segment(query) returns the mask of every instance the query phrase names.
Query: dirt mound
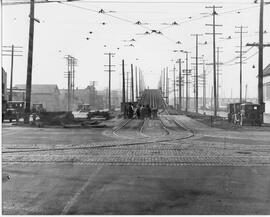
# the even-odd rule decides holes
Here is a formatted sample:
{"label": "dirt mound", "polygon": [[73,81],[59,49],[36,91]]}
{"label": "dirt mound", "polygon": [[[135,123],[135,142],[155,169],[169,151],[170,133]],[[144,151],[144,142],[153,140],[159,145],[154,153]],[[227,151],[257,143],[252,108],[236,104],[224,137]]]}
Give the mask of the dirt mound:
{"label": "dirt mound", "polygon": [[57,125],[70,124],[77,123],[79,122],[75,120],[73,115],[72,112],[44,112],[40,114],[40,119],[39,121],[44,123],[46,125]]}

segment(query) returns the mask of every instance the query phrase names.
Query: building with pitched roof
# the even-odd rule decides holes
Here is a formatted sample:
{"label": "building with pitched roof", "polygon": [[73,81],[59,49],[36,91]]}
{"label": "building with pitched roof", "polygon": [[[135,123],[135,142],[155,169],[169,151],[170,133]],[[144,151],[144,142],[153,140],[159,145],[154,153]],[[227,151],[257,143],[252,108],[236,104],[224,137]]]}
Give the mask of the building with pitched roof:
{"label": "building with pitched roof", "polygon": [[264,78],[263,79],[263,91],[265,106],[265,113],[270,114],[270,64],[268,64],[264,70],[263,73]]}
{"label": "building with pitched roof", "polygon": [[[59,111],[60,109],[60,104],[59,100],[60,92],[57,85],[55,84],[34,84],[32,85],[31,94],[31,105],[36,104],[43,104],[43,106],[46,110],[47,111]],[[24,101],[25,99],[25,86],[24,84],[15,85],[13,89],[13,100],[16,101]]]}

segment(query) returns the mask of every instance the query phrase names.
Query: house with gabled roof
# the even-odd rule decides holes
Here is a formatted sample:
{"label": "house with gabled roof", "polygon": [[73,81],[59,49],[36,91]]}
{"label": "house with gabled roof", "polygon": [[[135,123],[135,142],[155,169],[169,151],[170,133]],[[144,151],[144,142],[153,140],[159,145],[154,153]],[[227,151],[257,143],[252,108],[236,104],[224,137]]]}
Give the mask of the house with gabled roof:
{"label": "house with gabled roof", "polygon": [[268,64],[264,70],[263,73],[263,91],[265,106],[265,113],[266,113],[270,114],[270,64]]}
{"label": "house with gabled roof", "polygon": [[[48,111],[59,111],[60,109],[60,102],[59,100],[60,92],[57,85],[55,84],[32,84],[31,93],[31,105],[36,104],[43,104],[43,107]],[[13,89],[16,94],[16,90],[24,92],[23,94],[23,98],[21,99],[16,99],[19,100],[25,100],[25,84],[17,84]]]}

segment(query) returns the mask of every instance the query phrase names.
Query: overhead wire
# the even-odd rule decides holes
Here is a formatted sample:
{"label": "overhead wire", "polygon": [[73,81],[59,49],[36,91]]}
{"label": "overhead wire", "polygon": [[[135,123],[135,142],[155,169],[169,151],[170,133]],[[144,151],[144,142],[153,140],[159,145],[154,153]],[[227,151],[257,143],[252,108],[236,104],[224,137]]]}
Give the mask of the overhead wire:
{"label": "overhead wire", "polygon": [[101,1],[93,0],[84,0],[79,2],[94,3],[105,3],[122,4],[253,4],[241,1],[204,1],[205,2],[201,1],[124,1],[110,0],[112,1],[104,0],[99,0]]}
{"label": "overhead wire", "polygon": [[[243,59],[242,61],[245,61],[250,59],[259,53],[258,52],[257,50],[255,53],[248,57]],[[232,66],[240,64],[238,63],[234,63],[232,64],[227,64],[223,66]],[[236,58],[235,59],[236,61]]]}
{"label": "overhead wire", "polygon": [[[232,59],[224,62],[223,65],[226,65],[230,63],[231,62],[235,61],[237,58],[238,57],[235,57]],[[255,47],[250,47],[247,51],[246,49],[246,53],[247,53]]]}
{"label": "overhead wire", "polygon": [[[130,23],[136,25],[135,22],[137,21],[132,21],[128,19],[113,15],[105,12],[106,13],[100,13],[107,16],[112,17],[119,20]],[[65,2],[59,2],[59,3],[72,7],[84,10],[98,13],[99,11],[88,8],[83,7],[75,5],[68,4]],[[137,25],[140,26],[142,28],[143,28],[149,31],[152,31],[152,29],[142,24],[139,24],[141,25]],[[159,34],[164,37],[171,42],[175,43],[173,42],[175,41],[171,39],[167,36],[163,34]],[[138,39],[137,36],[136,38]],[[143,38],[143,35],[142,36]]]}

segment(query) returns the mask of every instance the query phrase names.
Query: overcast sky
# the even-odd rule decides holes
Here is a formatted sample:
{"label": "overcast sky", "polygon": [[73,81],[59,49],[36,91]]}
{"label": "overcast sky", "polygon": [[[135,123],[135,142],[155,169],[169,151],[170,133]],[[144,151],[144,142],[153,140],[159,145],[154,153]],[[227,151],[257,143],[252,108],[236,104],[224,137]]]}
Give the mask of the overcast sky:
{"label": "overcast sky", "polygon": [[[204,33],[212,32],[212,28],[204,24],[212,24],[212,17],[207,15],[213,11],[205,7],[215,5],[224,7],[217,10],[216,23],[224,25],[216,30],[224,35],[217,35],[217,46],[221,46],[220,61],[224,63],[221,67],[221,84],[220,95],[230,97],[232,92],[234,97],[239,97],[239,64],[235,64],[239,43],[239,34],[235,34],[235,26],[246,26],[243,42],[244,46],[247,42],[258,42],[259,18],[259,4],[254,4],[253,0],[219,1],[205,1],[201,0],[193,1],[176,0],[172,1],[130,1],[126,0],[112,1],[97,1],[83,0],[78,2],[35,4],[35,17],[39,19],[41,23],[35,23],[33,67],[32,84],[57,84],[59,88],[66,88],[67,80],[64,75],[67,70],[65,55],[72,55],[78,59],[75,82],[76,87],[85,88],[92,81],[97,81],[97,89],[108,87],[108,73],[104,71],[109,58],[103,54],[110,51],[115,53],[111,63],[115,65],[112,75],[112,89],[119,89],[121,85],[121,60],[125,59],[127,71],[130,71],[131,62],[141,68],[144,74],[146,85],[156,89],[161,71],[167,65],[171,71],[175,62],[179,58],[184,59],[185,55],[181,53],[176,53],[172,51],[182,49],[191,52],[190,56],[195,57],[195,38],[191,34],[203,34],[199,39],[201,44],[207,41],[207,45],[200,45],[199,54],[204,56],[208,64],[212,62],[212,37]],[[9,45],[22,46],[23,56],[14,58],[14,84],[22,84],[26,82],[27,59],[29,20],[29,4],[9,5],[2,6],[2,39],[3,45]],[[243,68],[243,86],[248,85],[248,97],[257,97],[257,76],[258,48],[243,47],[248,51],[244,56],[248,58]],[[264,34],[264,43],[270,42],[270,5],[265,5],[264,28],[268,33]],[[209,95],[212,84],[212,66],[206,66],[207,74],[207,95]],[[2,57],[3,65],[8,74],[8,83],[10,76],[10,57]],[[264,48],[264,66],[270,63],[270,48]],[[145,31],[157,30],[162,31],[162,35],[153,33],[149,35],[144,35]],[[141,21],[144,25],[135,25],[137,21]],[[175,21],[180,25],[169,25]],[[98,13],[102,8],[106,13]],[[134,38],[136,42],[127,42]],[[188,62],[195,63],[194,58]],[[203,69],[200,65],[200,74]],[[172,79],[172,70],[169,75]],[[176,44],[178,40],[182,44]],[[129,47],[131,43],[135,46]]]}

